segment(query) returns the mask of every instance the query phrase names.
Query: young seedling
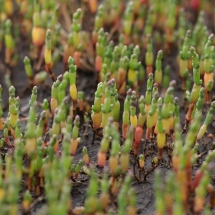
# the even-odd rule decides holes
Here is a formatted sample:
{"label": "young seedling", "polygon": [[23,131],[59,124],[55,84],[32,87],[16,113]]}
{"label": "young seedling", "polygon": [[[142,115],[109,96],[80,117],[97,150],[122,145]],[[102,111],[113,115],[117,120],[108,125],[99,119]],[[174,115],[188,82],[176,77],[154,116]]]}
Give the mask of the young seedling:
{"label": "young seedling", "polygon": [[85,146],[82,150],[83,158],[84,163],[88,166],[90,161],[89,162],[89,157],[88,152],[86,147]]}
{"label": "young seedling", "polygon": [[73,104],[73,111],[77,110],[76,109],[77,102],[77,98],[78,94],[76,84],[76,71],[77,67],[74,65],[74,61],[72,57],[69,57],[68,61],[69,67],[69,71],[70,87],[70,94]]}
{"label": "young seedling", "polygon": [[147,50],[145,58],[146,66],[147,75],[149,78],[150,73],[154,72],[153,71],[153,60],[154,62],[153,52],[152,39],[150,34],[148,34],[147,37]]}
{"label": "young seedling", "polygon": [[130,88],[127,92],[127,94],[126,98],[124,102],[124,107],[122,119],[123,119],[122,130],[122,134],[124,139],[126,138],[128,130],[129,124],[129,110],[130,102],[132,91]]}
{"label": "young seedling", "polygon": [[157,55],[156,62],[155,78],[155,83],[159,84],[158,85],[159,88],[161,86],[163,74],[162,73],[162,62],[161,62],[163,55],[163,51],[161,50],[159,50]]}
{"label": "young seedling", "polygon": [[78,116],[76,116],[74,122],[74,124],[72,132],[72,137],[70,145],[70,151],[71,155],[75,155],[78,145],[80,142],[80,138],[78,138],[79,132],[80,121],[80,117]]}

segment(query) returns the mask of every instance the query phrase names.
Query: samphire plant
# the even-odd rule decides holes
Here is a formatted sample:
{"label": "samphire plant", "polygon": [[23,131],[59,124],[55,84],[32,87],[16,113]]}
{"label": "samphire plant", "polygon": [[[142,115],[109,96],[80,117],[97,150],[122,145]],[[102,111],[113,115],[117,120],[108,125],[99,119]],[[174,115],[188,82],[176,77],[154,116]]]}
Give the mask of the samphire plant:
{"label": "samphire plant", "polygon": [[[85,0],[78,1],[66,0],[57,1],[41,0],[0,0],[0,67],[3,74],[0,87],[0,210],[2,215],[30,214],[59,215],[75,215],[79,214],[92,215],[125,215],[146,214],[145,209],[140,207],[145,196],[142,190],[142,184],[147,185],[153,182],[154,210],[150,213],[158,215],[213,214],[215,202],[214,176],[212,172],[214,167],[215,149],[214,135],[215,97],[214,81],[215,77],[215,43],[214,30],[204,21],[213,17],[213,3],[208,0],[201,1],[193,0],[189,2],[173,0],[162,1],[154,0],[113,0],[109,1]],[[82,200],[78,204],[77,190],[80,190]],[[26,80],[22,83],[15,81],[18,76]],[[28,99],[28,105],[23,105]]]}

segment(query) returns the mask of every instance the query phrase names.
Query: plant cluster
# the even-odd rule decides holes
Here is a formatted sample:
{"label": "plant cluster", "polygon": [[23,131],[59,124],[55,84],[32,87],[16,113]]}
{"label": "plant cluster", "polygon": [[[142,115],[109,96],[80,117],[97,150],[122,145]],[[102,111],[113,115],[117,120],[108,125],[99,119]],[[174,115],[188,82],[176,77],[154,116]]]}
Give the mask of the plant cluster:
{"label": "plant cluster", "polygon": [[[205,23],[206,14],[209,18],[213,13],[210,0],[192,0],[189,6],[186,1],[132,0],[127,1],[113,0],[104,0],[101,5],[95,0],[70,1],[62,0],[58,2],[46,0],[0,0],[0,41],[1,63],[5,67],[4,81],[9,93],[8,104],[3,100],[5,88],[0,85],[0,130],[1,134],[0,145],[1,156],[0,161],[0,202],[1,214],[9,215],[22,214],[31,214],[35,207],[38,214],[64,215],[68,214],[105,215],[103,214],[134,215],[138,213],[136,191],[132,184],[150,183],[154,175],[155,215],[199,214],[212,214],[215,204],[215,189],[211,174],[215,152],[213,126],[215,107],[214,95],[215,65],[215,36]],[[12,78],[14,72],[19,73],[17,66],[19,61],[18,46],[20,42],[28,45],[28,54],[22,60],[29,84],[20,95],[18,93]],[[86,98],[91,93],[78,88],[79,75],[85,72],[91,73],[91,77],[94,81],[92,100]],[[83,204],[73,205],[72,191],[74,187],[84,188],[86,180],[88,183]],[[22,97],[28,94],[29,88],[31,92],[28,116],[23,118],[20,110]],[[41,102],[38,93],[41,89],[48,89],[49,98],[43,97]],[[196,20],[193,26],[186,18],[188,8]],[[87,25],[94,19],[93,29],[86,25],[87,17]],[[160,178],[163,170],[166,176],[165,182]],[[60,75],[56,68],[59,64],[62,68]],[[176,66],[167,62],[172,58]],[[39,202],[44,206],[37,210]]]}

